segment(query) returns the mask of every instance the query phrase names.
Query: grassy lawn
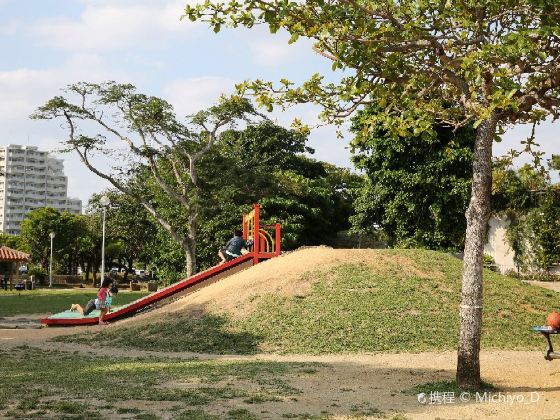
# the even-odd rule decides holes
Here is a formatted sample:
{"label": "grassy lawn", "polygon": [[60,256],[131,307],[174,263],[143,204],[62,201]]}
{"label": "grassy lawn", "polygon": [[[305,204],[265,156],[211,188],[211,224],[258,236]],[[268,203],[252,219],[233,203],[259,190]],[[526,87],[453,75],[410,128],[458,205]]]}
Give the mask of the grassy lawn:
{"label": "grassy lawn", "polygon": [[[0,349],[0,390],[0,418],[113,418],[124,415],[128,418],[145,419],[160,418],[161,413],[173,413],[172,418],[181,419],[258,419],[253,412],[260,404],[271,401],[281,401],[296,397],[301,391],[291,386],[288,380],[293,377],[313,375],[321,365],[313,363],[287,363],[256,361],[215,361],[151,359],[99,358],[21,347],[8,352]],[[207,411],[211,405],[213,413]]]}
{"label": "grassy lawn", "polygon": [[[15,291],[7,291],[0,290],[0,317],[13,316],[23,314],[35,314],[54,313],[63,311],[69,308],[71,304],[78,303],[84,306],[88,300],[96,297],[97,289],[38,289],[31,291],[23,291],[19,293]],[[119,292],[113,301],[114,306],[125,305],[149,293],[146,292]]]}
{"label": "grassy lawn", "polygon": [[[240,316],[234,316],[230,313],[203,313],[196,316],[188,312],[154,324],[135,327],[109,329],[98,334],[62,338],[70,341],[94,340],[105,345],[155,350],[250,354],[260,352],[299,353],[317,354],[385,351],[396,352],[413,352],[437,350],[456,350],[458,336],[458,309],[460,297],[462,262],[454,257],[438,252],[418,250],[383,250],[384,255],[388,255],[384,266],[375,268],[365,263],[343,263],[331,270],[307,273],[305,277],[312,285],[311,292],[301,296],[285,296],[271,293],[255,298],[254,309]],[[542,337],[531,330],[531,326],[544,324],[547,314],[559,306],[558,293],[537,287],[485,270],[485,295],[482,346],[486,349],[542,349]],[[410,261],[409,266],[403,265],[403,261]]]}

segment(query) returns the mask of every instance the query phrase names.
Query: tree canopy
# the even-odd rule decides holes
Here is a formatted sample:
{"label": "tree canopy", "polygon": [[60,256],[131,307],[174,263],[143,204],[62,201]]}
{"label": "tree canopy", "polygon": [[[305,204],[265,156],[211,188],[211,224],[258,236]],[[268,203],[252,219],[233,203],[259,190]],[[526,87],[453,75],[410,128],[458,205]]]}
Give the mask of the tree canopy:
{"label": "tree canopy", "polygon": [[20,244],[23,250],[31,254],[33,261],[45,269],[47,268],[50,256],[50,232],[55,234],[54,240],[56,245],[53,249],[54,254],[59,258],[63,257],[68,253],[72,252],[72,245],[75,238],[81,235],[79,223],[74,215],[66,212],[61,213],[53,208],[46,207],[33,210],[26,217],[22,223],[19,238]]}
{"label": "tree canopy", "polygon": [[463,248],[466,223],[464,214],[469,200],[472,175],[472,151],[474,144],[475,132],[470,126],[454,132],[450,126],[435,126],[434,133],[408,138],[396,138],[383,129],[372,127],[365,131],[361,120],[367,120],[370,113],[378,112],[370,106],[367,110],[360,112],[353,118],[352,131],[356,136],[351,143],[353,150],[353,161],[357,168],[365,172],[368,181],[358,191],[355,204],[356,214],[352,219],[354,229],[364,233],[382,229],[390,246],[417,247],[458,251]]}
{"label": "tree canopy", "polygon": [[374,102],[385,110],[374,119],[388,122],[400,135],[411,134],[429,128],[428,113],[454,125],[470,122],[478,125],[497,111],[501,123],[542,120],[548,115],[558,117],[560,74],[558,33],[560,18],[560,7],[556,0],[494,0],[474,1],[394,0],[370,1],[343,0],[327,3],[320,1],[290,2],[279,0],[219,3],[208,0],[195,6],[187,5],[185,16],[192,20],[205,19],[217,32],[225,25],[250,27],[260,23],[267,24],[272,33],[285,28],[292,36],[290,42],[295,42],[300,36],[315,39],[314,50],[331,60],[333,69],[348,70],[338,83],[327,83],[322,75],[317,74],[299,87],[284,79],[277,86],[270,82],[259,80],[242,84],[241,89],[249,88],[256,93],[260,103],[270,107],[275,103],[314,102],[324,105],[324,118],[338,122],[362,105]]}
{"label": "tree canopy", "polygon": [[[61,119],[66,125],[68,136],[64,143],[69,151],[75,151],[88,169],[98,176],[106,180],[115,188],[133,198],[145,208],[183,250],[186,257],[186,270],[189,275],[196,272],[196,240],[199,211],[198,203],[200,191],[198,164],[205,154],[209,152],[223,129],[242,121],[250,123],[249,117],[257,114],[247,99],[237,97],[228,99],[222,98],[218,104],[187,118],[184,122],[177,118],[172,105],[160,98],[139,93],[133,85],[110,82],[99,84],[82,82],[67,86],[66,96],[56,96],[37,109],[31,118],[40,119]],[[131,175],[139,172],[150,176],[151,188],[129,182]],[[182,218],[168,212],[167,202],[172,202],[182,208]],[[152,200],[154,191],[159,192],[164,204]]]}

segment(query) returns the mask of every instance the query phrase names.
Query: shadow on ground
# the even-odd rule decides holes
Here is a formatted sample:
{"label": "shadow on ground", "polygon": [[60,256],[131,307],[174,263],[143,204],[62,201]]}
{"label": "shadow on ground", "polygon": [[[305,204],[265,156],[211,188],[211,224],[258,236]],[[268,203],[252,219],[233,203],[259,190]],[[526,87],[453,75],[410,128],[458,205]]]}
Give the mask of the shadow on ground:
{"label": "shadow on ground", "polygon": [[179,352],[250,355],[258,353],[262,338],[251,333],[240,331],[233,331],[230,327],[227,317],[208,313],[201,307],[186,314],[177,315],[172,313],[164,315],[166,318],[154,323],[136,325],[132,322],[127,322],[121,326],[117,325],[97,332],[57,337],[55,341],[84,343],[93,342],[106,346],[134,348],[140,350]]}

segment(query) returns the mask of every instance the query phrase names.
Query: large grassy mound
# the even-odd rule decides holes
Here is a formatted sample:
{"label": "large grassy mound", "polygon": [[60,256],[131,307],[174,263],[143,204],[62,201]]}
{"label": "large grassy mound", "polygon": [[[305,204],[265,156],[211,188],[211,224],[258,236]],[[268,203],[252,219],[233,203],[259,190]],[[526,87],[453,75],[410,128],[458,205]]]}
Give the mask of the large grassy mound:
{"label": "large grassy mound", "polygon": [[[97,343],[154,350],[236,353],[276,352],[289,353],[339,353],[350,352],[451,350],[457,348],[459,307],[462,261],[446,254],[422,250],[336,250],[320,248],[302,250],[260,265],[205,288],[176,302],[168,307],[112,327],[96,335],[74,336],[71,340],[93,340]],[[554,292],[525,284],[517,280],[485,270],[484,293],[483,347],[503,349],[534,349],[544,347],[542,338],[530,330],[531,326],[543,324],[547,313],[558,306],[558,295]]]}

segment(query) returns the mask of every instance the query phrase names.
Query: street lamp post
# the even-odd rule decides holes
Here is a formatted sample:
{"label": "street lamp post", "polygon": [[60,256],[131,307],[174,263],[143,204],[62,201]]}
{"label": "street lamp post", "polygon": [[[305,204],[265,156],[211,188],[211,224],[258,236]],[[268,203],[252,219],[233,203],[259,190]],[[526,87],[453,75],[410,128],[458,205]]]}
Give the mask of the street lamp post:
{"label": "street lamp post", "polygon": [[50,253],[49,272],[49,287],[52,288],[52,270],[53,250],[53,240],[55,236],[55,234],[54,232],[50,232],[49,237],[50,235]]}
{"label": "street lamp post", "polygon": [[104,281],[105,271],[105,234],[106,216],[106,212],[108,205],[109,207],[110,202],[109,198],[105,195],[103,195],[100,200],[100,203],[103,208],[102,225],[102,251],[101,274],[101,282],[100,286],[102,286]]}

